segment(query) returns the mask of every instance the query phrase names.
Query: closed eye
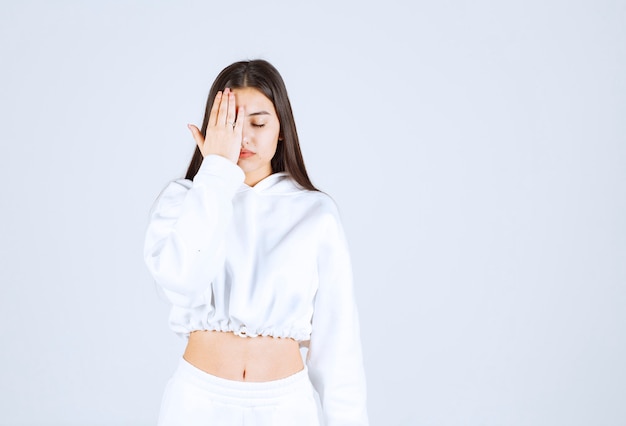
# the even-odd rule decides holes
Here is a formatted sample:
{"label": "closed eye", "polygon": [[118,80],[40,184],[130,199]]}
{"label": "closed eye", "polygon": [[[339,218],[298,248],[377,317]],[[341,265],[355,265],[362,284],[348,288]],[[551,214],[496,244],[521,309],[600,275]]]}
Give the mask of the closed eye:
{"label": "closed eye", "polygon": [[253,122],[252,126],[254,127],[261,128],[265,126],[265,123],[261,124],[254,124]]}

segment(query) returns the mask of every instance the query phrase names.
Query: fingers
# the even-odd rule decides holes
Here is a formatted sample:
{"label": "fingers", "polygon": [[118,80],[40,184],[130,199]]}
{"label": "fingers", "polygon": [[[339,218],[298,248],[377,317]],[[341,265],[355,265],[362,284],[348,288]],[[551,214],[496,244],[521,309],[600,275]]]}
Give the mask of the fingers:
{"label": "fingers", "polygon": [[[227,87],[222,94],[217,117],[216,126],[227,126],[227,118],[230,110],[229,106],[232,102],[234,109],[235,99],[233,92]],[[234,111],[233,114],[232,119],[229,123],[234,123]]]}
{"label": "fingers", "polygon": [[208,125],[210,127],[234,127],[236,118],[236,100],[233,91],[229,88],[225,88],[224,91],[218,91],[214,100],[210,113]]}
{"label": "fingers", "polygon": [[243,106],[241,106],[238,111],[237,114],[236,120],[234,126],[234,130],[237,135],[241,135],[243,130],[245,115],[245,110]]}
{"label": "fingers", "polygon": [[236,102],[234,93],[231,90],[227,89],[225,89],[229,91],[228,96],[229,99],[228,104],[226,120],[226,125],[229,126],[234,127],[235,123],[236,111]]}
{"label": "fingers", "polygon": [[191,124],[188,125],[194,139],[203,156],[216,154],[224,157],[232,161],[236,164],[239,156],[242,141],[245,113],[242,106],[238,112],[234,92],[229,88],[225,88],[223,92],[218,92],[211,107],[205,135],[203,135],[197,127]]}
{"label": "fingers", "polygon": [[216,126],[217,122],[218,112],[220,107],[220,103],[223,96],[223,93],[220,91],[218,91],[215,97],[210,113],[209,119],[208,126]]}
{"label": "fingers", "polygon": [[202,149],[202,148],[204,144],[204,138],[202,134],[198,128],[194,125],[188,123],[188,127],[191,132],[194,139],[199,148]]}

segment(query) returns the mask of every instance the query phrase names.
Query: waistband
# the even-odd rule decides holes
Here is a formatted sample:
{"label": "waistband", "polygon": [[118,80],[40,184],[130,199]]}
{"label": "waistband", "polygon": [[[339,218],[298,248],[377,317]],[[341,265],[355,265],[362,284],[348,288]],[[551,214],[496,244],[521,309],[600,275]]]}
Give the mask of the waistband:
{"label": "waistband", "polygon": [[182,357],[174,376],[191,383],[205,391],[211,394],[213,399],[236,399],[244,401],[252,401],[269,400],[279,398],[299,392],[303,390],[309,391],[313,389],[308,376],[308,370],[306,366],[300,371],[292,375],[285,378],[263,382],[249,382],[232,380],[219,377],[208,373],[195,367]]}

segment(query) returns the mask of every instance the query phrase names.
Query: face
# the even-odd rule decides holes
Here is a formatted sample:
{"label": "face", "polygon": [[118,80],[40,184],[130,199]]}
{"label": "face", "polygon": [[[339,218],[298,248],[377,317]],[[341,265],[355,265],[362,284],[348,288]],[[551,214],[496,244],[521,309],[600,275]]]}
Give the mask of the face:
{"label": "face", "polygon": [[243,130],[241,153],[237,164],[246,174],[245,183],[252,186],[272,173],[271,162],[276,150],[280,133],[280,125],[275,108],[271,100],[258,90],[253,88],[232,89],[236,100],[237,112],[241,107],[245,107],[245,118]]}

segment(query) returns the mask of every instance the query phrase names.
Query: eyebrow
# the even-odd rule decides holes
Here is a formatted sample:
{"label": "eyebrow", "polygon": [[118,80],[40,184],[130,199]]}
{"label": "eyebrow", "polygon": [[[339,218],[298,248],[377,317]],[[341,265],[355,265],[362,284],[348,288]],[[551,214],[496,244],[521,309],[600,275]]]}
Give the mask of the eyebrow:
{"label": "eyebrow", "polygon": [[269,112],[265,111],[259,111],[257,112],[252,113],[248,114],[245,115],[249,116],[268,115],[272,115]]}

